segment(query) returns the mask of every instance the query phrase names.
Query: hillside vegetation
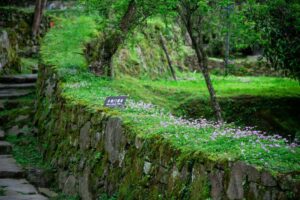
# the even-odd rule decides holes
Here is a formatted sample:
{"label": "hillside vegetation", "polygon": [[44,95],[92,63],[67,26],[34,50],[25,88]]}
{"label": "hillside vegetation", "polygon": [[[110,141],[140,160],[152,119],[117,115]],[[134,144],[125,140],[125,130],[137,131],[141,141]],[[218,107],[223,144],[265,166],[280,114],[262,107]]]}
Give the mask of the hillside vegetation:
{"label": "hillside vegetation", "polygon": [[[83,53],[85,43],[97,33],[94,20],[89,17],[70,18],[57,20],[57,25],[46,35],[41,51],[42,59],[44,63],[54,67],[63,80],[61,84],[63,91],[63,96],[71,103],[84,105],[93,110],[102,110],[111,114],[122,116],[126,126],[143,138],[163,138],[163,142],[168,143],[188,155],[203,154],[214,160],[243,160],[258,167],[264,167],[275,172],[288,172],[300,169],[300,149],[295,143],[287,145],[287,140],[278,135],[272,136],[266,136],[259,131],[248,128],[244,129],[228,125],[221,125],[202,119],[195,121],[190,121],[170,115],[169,111],[185,97],[195,95],[202,95],[207,98],[202,81],[199,74],[181,74],[183,80],[178,82],[162,80],[155,81],[147,80],[138,80],[133,78],[121,77],[113,81],[95,76],[88,72]],[[219,96],[256,95],[279,96],[285,94],[292,96],[299,96],[299,87],[297,82],[287,79],[265,78],[213,77]],[[104,99],[108,96],[129,94],[130,98],[126,109],[120,109],[113,110],[103,107]]]}

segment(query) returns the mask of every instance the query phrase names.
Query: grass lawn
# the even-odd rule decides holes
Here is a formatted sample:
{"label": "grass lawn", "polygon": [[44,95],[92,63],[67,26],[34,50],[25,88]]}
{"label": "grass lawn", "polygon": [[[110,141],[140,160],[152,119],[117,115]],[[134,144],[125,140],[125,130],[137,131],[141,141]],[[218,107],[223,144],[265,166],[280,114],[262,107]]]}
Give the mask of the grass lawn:
{"label": "grass lawn", "polygon": [[[182,101],[191,98],[198,98],[209,99],[208,91],[204,80],[201,74],[181,74],[182,79],[178,81],[168,80],[141,80],[129,77],[125,77],[115,80],[113,84],[114,88],[116,88],[124,94],[128,94],[135,99],[141,99],[144,101],[154,103],[169,109],[172,110],[178,106]],[[250,96],[279,97],[300,97],[300,86],[298,82],[290,79],[267,77],[237,77],[231,76],[227,77],[217,76],[212,76],[212,81],[218,97]]]}

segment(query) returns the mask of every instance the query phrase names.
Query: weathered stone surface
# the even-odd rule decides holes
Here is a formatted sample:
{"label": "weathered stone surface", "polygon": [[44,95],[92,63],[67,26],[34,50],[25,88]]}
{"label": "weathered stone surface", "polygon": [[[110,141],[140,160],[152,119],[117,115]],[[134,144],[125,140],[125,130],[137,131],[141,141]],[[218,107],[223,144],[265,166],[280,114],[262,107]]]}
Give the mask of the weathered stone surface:
{"label": "weathered stone surface", "polygon": [[0,99],[6,99],[17,98],[25,96],[30,94],[34,91],[30,90],[20,90],[10,89],[6,89],[4,90],[0,90]]}
{"label": "weathered stone surface", "polygon": [[172,169],[172,171],[171,175],[173,179],[177,179],[175,178],[179,177],[180,174],[178,169],[175,164]]}
{"label": "weathered stone surface", "polygon": [[249,199],[257,199],[259,196],[258,186],[257,183],[253,183],[253,182],[249,184],[249,195],[248,193]]}
{"label": "weathered stone surface", "polygon": [[78,129],[78,128],[77,124],[72,124],[71,127],[72,132],[73,131],[77,131]]}
{"label": "weathered stone surface", "polygon": [[108,154],[109,158],[109,161],[112,163],[116,163],[114,162],[119,161],[122,143],[123,145],[125,142],[125,138],[123,134],[122,126],[122,122],[120,118],[109,118],[109,119],[107,122],[104,136],[105,140],[105,149]]}
{"label": "weathered stone surface", "polygon": [[26,171],[26,179],[32,184],[36,186],[42,187],[46,187],[50,185],[53,181],[53,177],[52,173],[49,172],[45,170],[36,168],[28,168]]}
{"label": "weathered stone surface", "polygon": [[46,85],[45,94],[47,97],[51,97],[52,93],[53,95],[54,89],[56,85],[55,83],[51,83],[51,79],[49,79],[46,81]]}
{"label": "weathered stone surface", "polygon": [[158,178],[160,183],[167,184],[168,182],[168,174],[169,176],[168,171],[165,167],[161,166],[159,166],[159,169],[157,175]]}
{"label": "weathered stone surface", "polygon": [[38,188],[38,191],[42,194],[50,198],[54,198],[58,196],[58,194],[52,191],[47,188]]}
{"label": "weathered stone surface", "polygon": [[29,115],[22,115],[18,116],[15,120],[15,122],[19,122],[24,120],[28,120],[29,119]]}
{"label": "weathered stone surface", "polygon": [[0,187],[5,188],[5,194],[8,195],[13,195],[13,194],[17,195],[18,193],[25,194],[38,194],[38,193],[34,186],[30,185],[25,179],[0,179]]}
{"label": "weathered stone surface", "polygon": [[141,149],[143,145],[143,143],[141,139],[137,136],[136,135],[135,142],[135,146],[137,149]]}
{"label": "weathered stone surface", "polygon": [[36,83],[28,83],[12,84],[1,84],[0,82],[0,89],[34,89],[36,87]]}
{"label": "weathered stone surface", "polygon": [[80,170],[78,171],[82,171],[84,169],[86,161],[86,157],[82,157],[79,163],[78,169]]}
{"label": "weathered stone surface", "polygon": [[295,197],[295,199],[300,199],[300,181],[298,178],[298,180],[294,182],[292,187],[292,191]]}
{"label": "weathered stone surface", "polygon": [[224,189],[223,184],[224,172],[222,171],[217,170],[212,172],[208,175],[211,185],[211,195],[212,199],[217,200],[219,200],[223,198],[223,191]]}
{"label": "weathered stone surface", "polygon": [[100,141],[102,137],[102,136],[100,132],[96,132],[94,135],[93,139],[91,140],[91,144],[93,148],[96,148]]}
{"label": "weathered stone surface", "polygon": [[85,168],[84,172],[82,177],[79,178],[79,193],[82,200],[90,200],[94,199],[92,197],[91,189],[90,176],[90,170],[89,168]]}
{"label": "weathered stone surface", "polygon": [[144,164],[143,168],[143,172],[147,175],[148,175],[151,169],[151,165],[153,165],[149,162],[145,161]]}
{"label": "weathered stone surface", "polygon": [[279,184],[280,188],[283,190],[287,190],[291,188],[293,184],[292,178],[291,175],[286,175],[288,176],[281,177]]}
{"label": "weathered stone surface", "polygon": [[4,30],[0,32],[0,71],[3,70],[4,67],[8,64],[9,64],[9,55],[10,43],[7,31]]}
{"label": "weathered stone surface", "polygon": [[12,145],[9,143],[5,141],[0,141],[0,155],[6,155],[11,153],[12,149]]}
{"label": "weathered stone surface", "polygon": [[118,158],[119,162],[119,167],[123,167],[122,166],[126,153],[125,149],[124,151],[123,149],[119,154],[119,160]]}
{"label": "weathered stone surface", "polygon": [[3,196],[1,197],[0,195],[0,200],[47,200],[49,199],[43,196],[38,194],[34,195],[24,195],[20,194],[18,195]]}
{"label": "weathered stone surface", "polygon": [[6,155],[0,155],[0,178],[22,178],[24,175],[24,173],[22,169],[17,165],[15,160],[10,156]]}
{"label": "weathered stone surface", "polygon": [[262,172],[261,177],[261,182],[264,186],[273,187],[277,185],[276,181],[274,179],[270,173],[266,172]]}
{"label": "weathered stone surface", "polygon": [[60,190],[61,188],[61,191],[64,187],[66,181],[68,177],[68,172],[66,171],[60,171],[59,169],[58,174],[58,185]]}
{"label": "weathered stone surface", "polygon": [[78,191],[78,181],[75,176],[71,175],[70,174],[66,180],[63,187],[63,191],[65,194],[72,195],[76,195]]}
{"label": "weathered stone surface", "polygon": [[245,164],[241,162],[236,162],[231,169],[231,173],[230,178],[229,185],[227,189],[227,195],[229,199],[243,199],[244,197],[243,181],[245,178],[245,172],[246,166]]}
{"label": "weathered stone surface", "polygon": [[182,181],[186,181],[188,178],[190,174],[188,168],[188,166],[186,165],[184,165],[181,170],[180,173],[180,178]]}
{"label": "weathered stone surface", "polygon": [[260,180],[260,173],[255,167],[251,166],[247,166],[246,175],[247,173],[248,181],[253,182],[254,182],[258,183]]}
{"label": "weathered stone surface", "polygon": [[265,191],[263,196],[263,200],[274,200],[278,199],[278,191],[273,189],[274,190],[269,190]]}
{"label": "weathered stone surface", "polygon": [[20,135],[22,131],[20,129],[18,125],[16,125],[12,127],[7,131],[8,136],[9,135],[16,136]]}
{"label": "weathered stone surface", "polygon": [[90,139],[90,133],[89,131],[91,126],[91,122],[87,121],[89,122],[86,122],[84,126],[80,129],[80,142],[79,140],[80,148],[81,150],[85,150],[89,148],[91,144]]}

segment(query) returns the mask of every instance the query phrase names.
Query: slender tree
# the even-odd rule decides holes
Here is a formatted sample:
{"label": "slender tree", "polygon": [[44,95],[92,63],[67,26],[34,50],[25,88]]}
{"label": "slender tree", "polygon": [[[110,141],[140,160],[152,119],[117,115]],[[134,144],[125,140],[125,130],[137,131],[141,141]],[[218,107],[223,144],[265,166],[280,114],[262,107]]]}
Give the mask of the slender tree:
{"label": "slender tree", "polygon": [[172,62],[168,52],[167,47],[165,43],[166,43],[164,38],[161,32],[160,34],[160,42],[163,50],[166,56],[168,63],[168,65],[170,69],[170,71],[174,80],[177,81],[175,70],[174,70]]}
{"label": "slender tree", "polygon": [[36,0],[35,10],[33,23],[32,28],[32,33],[33,37],[35,37],[39,34],[41,21],[42,21],[43,11],[47,3],[47,0]]}
{"label": "slender tree", "polygon": [[199,67],[201,70],[205,80],[210,96],[211,101],[217,120],[222,123],[223,119],[221,113],[221,109],[217,99],[215,91],[210,78],[208,67],[208,58],[204,48],[203,41],[203,29],[202,31],[204,21],[203,21],[205,13],[209,7],[207,1],[191,0],[180,0],[177,5],[177,9],[181,20],[189,35],[191,39],[193,48],[195,51],[197,58]]}

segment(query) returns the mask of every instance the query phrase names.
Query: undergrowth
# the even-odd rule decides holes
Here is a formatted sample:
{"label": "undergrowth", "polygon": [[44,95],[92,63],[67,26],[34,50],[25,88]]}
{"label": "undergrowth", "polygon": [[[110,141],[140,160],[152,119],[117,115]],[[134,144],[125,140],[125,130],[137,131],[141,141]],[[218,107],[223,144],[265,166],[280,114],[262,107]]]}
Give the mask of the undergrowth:
{"label": "undergrowth", "polygon": [[29,135],[25,136],[18,136],[20,137],[14,136],[9,136],[7,137],[7,141],[8,141],[14,145],[13,151],[13,155],[17,162],[23,166],[24,167],[34,167],[46,169],[51,169],[50,165],[43,160],[43,157],[41,152],[38,148],[38,142],[36,137]]}
{"label": "undergrowth", "polygon": [[0,188],[0,196],[4,196],[5,195],[5,191],[1,186]]}
{"label": "undergrowth", "polygon": [[[243,160],[251,164],[278,172],[288,172],[300,170],[300,148],[296,147],[292,149],[284,144],[283,140],[276,140],[276,148],[267,140],[261,140],[255,135],[247,137],[233,138],[226,135],[212,138],[213,134],[229,127],[208,126],[200,129],[182,124],[181,120],[174,119],[169,114],[170,109],[185,97],[197,95],[209,98],[203,80],[199,74],[184,74],[180,75],[181,80],[177,82],[165,80],[139,80],[127,77],[122,77],[114,81],[94,76],[86,70],[87,64],[83,55],[83,44],[96,34],[96,26],[92,19],[88,17],[77,18],[57,20],[57,25],[46,36],[41,50],[43,62],[49,66],[53,66],[56,70],[61,79],[62,95],[71,103],[84,105],[93,111],[103,111],[123,117],[124,126],[141,137],[148,138],[163,138],[164,142],[170,143],[175,148],[180,149],[183,154],[188,155],[202,154],[213,160]],[[222,77],[214,76],[212,78],[218,96],[251,95],[270,95],[299,96],[300,92],[298,83],[287,79],[261,77],[257,78]],[[114,95],[129,95],[131,104],[127,109],[109,109],[103,107],[105,97]],[[137,103],[141,100],[156,104],[160,107],[153,107],[149,104]],[[265,147],[269,147],[266,152]]]}

